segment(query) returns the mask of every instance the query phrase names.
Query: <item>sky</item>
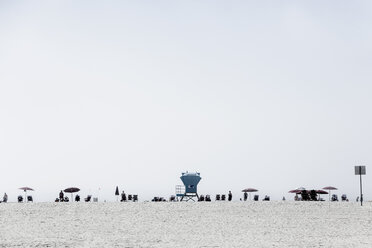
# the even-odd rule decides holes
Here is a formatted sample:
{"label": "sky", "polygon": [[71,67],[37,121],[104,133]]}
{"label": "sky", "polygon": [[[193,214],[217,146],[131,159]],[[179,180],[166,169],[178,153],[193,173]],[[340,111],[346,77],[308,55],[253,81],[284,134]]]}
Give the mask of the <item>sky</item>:
{"label": "sky", "polygon": [[372,160],[372,96],[372,1],[125,1],[0,1],[0,198],[5,191],[13,202],[22,191],[17,188],[27,186],[36,189],[32,194],[36,202],[53,201],[60,190],[72,186],[79,187],[81,196],[92,194],[102,201],[115,201],[115,186],[129,194],[138,194],[141,200],[149,200],[154,196],[168,197],[174,193],[183,171],[200,171],[202,179],[198,186],[200,194],[222,194],[231,190],[236,201],[242,196],[241,190],[248,187],[258,188],[260,196],[269,195],[275,200],[294,198],[288,191],[300,187],[319,189],[326,186],[335,186],[339,195],[346,193],[352,201],[359,195],[359,177],[354,175],[354,165],[367,165],[367,175],[363,177],[365,200],[372,200],[369,170]]}

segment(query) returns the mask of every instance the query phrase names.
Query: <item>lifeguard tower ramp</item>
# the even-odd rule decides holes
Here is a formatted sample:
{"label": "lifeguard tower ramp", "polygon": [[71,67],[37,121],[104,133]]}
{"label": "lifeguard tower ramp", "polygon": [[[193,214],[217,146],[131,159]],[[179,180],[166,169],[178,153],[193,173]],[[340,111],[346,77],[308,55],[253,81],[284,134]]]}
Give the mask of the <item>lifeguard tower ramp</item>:
{"label": "lifeguard tower ramp", "polygon": [[199,198],[197,191],[197,186],[201,179],[200,174],[201,173],[194,172],[196,173],[184,172],[186,173],[182,173],[182,175],[180,178],[182,181],[184,185],[177,185],[176,188],[176,194],[177,198],[180,198],[180,201],[187,201],[191,200],[196,201],[192,198],[196,197],[198,200]]}

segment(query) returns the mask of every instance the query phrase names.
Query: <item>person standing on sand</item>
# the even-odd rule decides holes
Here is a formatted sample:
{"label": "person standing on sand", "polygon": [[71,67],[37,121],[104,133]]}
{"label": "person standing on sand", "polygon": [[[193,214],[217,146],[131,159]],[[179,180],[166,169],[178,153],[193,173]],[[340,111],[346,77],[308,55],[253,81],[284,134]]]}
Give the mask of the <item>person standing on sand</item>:
{"label": "person standing on sand", "polygon": [[244,201],[247,201],[248,197],[248,193],[246,192],[244,192]]}
{"label": "person standing on sand", "polygon": [[231,191],[229,191],[228,196],[228,201],[231,201],[232,199],[232,195]]}
{"label": "person standing on sand", "polygon": [[121,198],[121,202],[125,202],[126,200],[126,195],[124,191],[122,191]]}
{"label": "person standing on sand", "polygon": [[62,190],[61,190],[59,194],[60,201],[63,202],[64,198],[64,194]]}
{"label": "person standing on sand", "polygon": [[5,203],[6,203],[8,199],[8,195],[5,193],[4,192],[3,201]]}

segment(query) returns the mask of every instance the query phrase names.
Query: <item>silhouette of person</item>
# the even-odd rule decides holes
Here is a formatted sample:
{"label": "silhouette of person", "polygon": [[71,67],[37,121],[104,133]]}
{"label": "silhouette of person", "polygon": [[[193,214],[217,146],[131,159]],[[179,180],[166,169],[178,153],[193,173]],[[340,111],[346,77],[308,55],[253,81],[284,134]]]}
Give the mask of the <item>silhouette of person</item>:
{"label": "silhouette of person", "polygon": [[246,192],[244,192],[244,201],[247,201],[248,197],[248,193]]}
{"label": "silhouette of person", "polygon": [[232,195],[231,191],[229,191],[228,196],[228,201],[231,201],[232,199]]}
{"label": "silhouette of person", "polygon": [[62,190],[61,190],[59,194],[60,201],[63,201],[64,199],[64,194]]}
{"label": "silhouette of person", "polygon": [[123,202],[126,201],[126,195],[124,191],[122,191],[121,198],[122,203]]}

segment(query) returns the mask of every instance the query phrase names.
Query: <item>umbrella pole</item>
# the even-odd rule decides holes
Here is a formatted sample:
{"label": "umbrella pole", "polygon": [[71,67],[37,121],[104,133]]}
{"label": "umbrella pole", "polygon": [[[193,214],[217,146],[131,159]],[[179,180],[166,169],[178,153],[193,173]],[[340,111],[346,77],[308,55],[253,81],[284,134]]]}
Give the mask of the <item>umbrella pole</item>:
{"label": "umbrella pole", "polygon": [[329,201],[331,201],[331,194],[330,193],[331,191],[329,189]]}
{"label": "umbrella pole", "polygon": [[331,192],[329,189],[329,207],[330,209],[331,196],[330,192]]}

